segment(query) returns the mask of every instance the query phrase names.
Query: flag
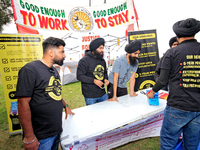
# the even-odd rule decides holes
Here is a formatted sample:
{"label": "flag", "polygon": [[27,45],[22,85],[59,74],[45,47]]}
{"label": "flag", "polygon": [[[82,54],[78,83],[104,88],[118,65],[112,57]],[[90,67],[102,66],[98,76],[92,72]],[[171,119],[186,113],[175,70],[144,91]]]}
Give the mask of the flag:
{"label": "flag", "polygon": [[131,2],[133,2],[133,6],[135,15],[136,19],[135,17],[137,25],[137,26],[139,30],[139,23],[138,22],[139,18],[134,4],[134,1]]}
{"label": "flag", "polygon": [[126,30],[126,34],[125,32],[126,38],[128,35],[128,31],[134,31],[134,24],[130,24],[130,26],[129,24]]}
{"label": "flag", "polygon": [[[39,32],[37,30],[31,29],[27,27],[24,27],[20,25],[16,24],[16,25],[18,32],[18,33],[27,34],[39,34]],[[14,0],[11,0],[13,11],[14,17],[14,21],[18,20],[17,19],[16,10],[15,9]]]}
{"label": "flag", "polygon": [[[138,16],[134,3],[134,1],[132,0],[134,12],[134,16],[132,16],[132,19],[135,19],[136,21],[138,29],[139,29],[139,25],[138,20],[139,20]],[[125,35],[126,36],[128,36],[128,31],[134,31],[134,24],[130,24],[130,26],[129,24],[126,30]],[[135,18],[134,17],[135,15]]]}
{"label": "flag", "polygon": [[21,25],[16,24],[18,32],[18,33],[25,34],[39,34],[39,32],[37,30],[31,29],[27,27],[19,26]]}

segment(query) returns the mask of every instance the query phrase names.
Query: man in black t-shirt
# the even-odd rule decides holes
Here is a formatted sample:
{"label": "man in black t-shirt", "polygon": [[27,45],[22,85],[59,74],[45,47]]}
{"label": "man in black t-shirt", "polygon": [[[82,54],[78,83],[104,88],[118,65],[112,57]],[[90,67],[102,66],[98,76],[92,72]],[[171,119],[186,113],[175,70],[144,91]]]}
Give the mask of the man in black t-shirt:
{"label": "man in black t-shirt", "polygon": [[[157,64],[154,76],[155,81],[157,81],[159,77],[160,74],[161,64],[163,57],[162,57]],[[172,37],[169,42],[170,49],[171,48],[176,47],[178,44],[177,37]],[[162,90],[168,91],[168,85],[167,85],[163,87]],[[170,50],[169,48],[168,50]]]}
{"label": "man in black t-shirt", "polygon": [[200,140],[200,43],[194,39],[195,34],[200,31],[200,22],[192,18],[176,22],[173,26],[173,29],[178,38],[179,45],[166,52],[163,59],[161,66],[161,71],[158,80],[150,92],[147,94],[148,98],[153,98],[155,93],[155,92],[159,91],[162,87],[166,85],[169,78],[169,95],[167,101],[167,105],[165,109],[162,127],[160,132],[161,150],[170,150],[174,149],[177,142],[182,132],[183,134],[183,149],[193,150],[197,150]]}
{"label": "man in black t-shirt", "polygon": [[52,64],[62,65],[65,57],[64,49],[65,43],[63,40],[52,37],[48,37],[43,43],[43,58],[40,60],[34,61],[27,64],[19,71],[17,86],[16,95],[18,98],[18,110],[20,122],[22,126],[24,135],[24,140],[23,138],[24,145],[24,149],[36,149],[40,150],[51,149],[58,149],[59,140],[59,136],[62,131],[62,115],[63,107],[65,108],[66,118],[68,114],[74,114],[62,98],[61,91],[62,91],[59,74]]}
{"label": "man in black t-shirt", "polygon": [[100,102],[105,101],[108,99],[108,96],[105,91],[104,84],[104,82],[106,87],[109,83],[107,74],[106,63],[104,59],[103,60],[104,46],[105,42],[103,38],[97,38],[90,42],[90,49],[83,58],[79,61],[77,71],[77,78],[80,82],[81,80],[82,91],[82,95],[83,93],[86,103],[86,105],[89,105]]}

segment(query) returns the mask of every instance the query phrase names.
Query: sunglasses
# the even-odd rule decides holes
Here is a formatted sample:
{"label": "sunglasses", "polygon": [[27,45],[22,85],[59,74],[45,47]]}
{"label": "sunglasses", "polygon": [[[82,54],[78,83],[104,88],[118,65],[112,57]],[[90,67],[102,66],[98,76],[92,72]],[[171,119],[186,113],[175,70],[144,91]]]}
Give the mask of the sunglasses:
{"label": "sunglasses", "polygon": [[53,73],[55,79],[59,79],[58,74],[51,68],[48,69],[50,73]]}

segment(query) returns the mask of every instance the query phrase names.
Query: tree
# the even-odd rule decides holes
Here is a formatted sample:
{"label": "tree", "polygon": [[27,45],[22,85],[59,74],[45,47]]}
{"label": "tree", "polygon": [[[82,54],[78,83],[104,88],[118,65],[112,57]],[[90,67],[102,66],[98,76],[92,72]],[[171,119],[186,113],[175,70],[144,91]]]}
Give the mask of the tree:
{"label": "tree", "polygon": [[11,0],[1,0],[0,3],[0,33],[2,33],[3,29],[3,25],[7,25],[5,24],[10,23],[13,18],[13,16]]}

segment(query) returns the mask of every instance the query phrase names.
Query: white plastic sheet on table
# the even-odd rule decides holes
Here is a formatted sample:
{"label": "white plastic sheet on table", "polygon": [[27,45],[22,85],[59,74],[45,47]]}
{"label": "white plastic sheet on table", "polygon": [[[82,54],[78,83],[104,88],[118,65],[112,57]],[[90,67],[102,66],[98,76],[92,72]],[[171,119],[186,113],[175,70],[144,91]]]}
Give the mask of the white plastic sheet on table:
{"label": "white plastic sheet on table", "polygon": [[130,95],[126,95],[118,98],[119,102],[111,102],[107,101],[87,106],[79,108],[72,110],[76,115],[69,115],[66,121],[64,118],[65,117],[63,114],[63,131],[61,135],[61,145],[72,145],[78,143],[80,140],[84,140],[104,133],[122,126],[132,122],[135,122],[144,119],[149,116],[153,115],[159,112],[163,111],[166,105],[166,100],[159,99],[159,106],[149,106],[146,95],[137,92],[138,96],[134,97],[130,97]]}

